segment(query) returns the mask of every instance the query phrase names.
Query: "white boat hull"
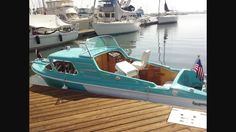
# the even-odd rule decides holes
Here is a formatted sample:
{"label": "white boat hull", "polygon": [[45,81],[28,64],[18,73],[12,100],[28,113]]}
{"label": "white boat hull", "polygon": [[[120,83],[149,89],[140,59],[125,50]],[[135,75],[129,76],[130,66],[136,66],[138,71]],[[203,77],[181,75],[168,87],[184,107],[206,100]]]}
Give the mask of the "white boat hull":
{"label": "white boat hull", "polygon": [[97,35],[114,34],[119,34],[133,32],[138,31],[140,28],[140,23],[138,22],[111,22],[107,23],[103,22],[97,22],[92,24],[94,29],[97,34]]}
{"label": "white boat hull", "polygon": [[159,16],[158,19],[158,24],[172,23],[176,23],[178,19],[179,18],[175,15],[167,15],[165,16]]}
{"label": "white boat hull", "polygon": [[74,20],[69,20],[65,22],[72,24],[77,30],[78,28],[78,31],[89,29],[91,29],[91,24],[92,18],[87,17],[85,18],[81,18]]}
{"label": "white boat hull", "polygon": [[[29,38],[29,46],[30,50],[36,49],[36,48],[38,49],[48,47],[60,44],[70,41],[74,40],[78,38],[78,31],[73,31],[64,33],[56,31],[57,32],[51,33],[53,34],[43,35],[31,35]],[[37,43],[36,38],[36,36],[38,36],[40,41],[40,43]],[[62,41],[60,41],[60,39],[59,35],[60,33],[62,37]]]}
{"label": "white boat hull", "polygon": [[66,83],[71,83],[80,85],[84,87],[87,92],[104,95],[122,98],[132,99],[149,101],[152,102],[167,104],[174,106],[187,107],[185,108],[197,109],[206,111],[207,103],[206,101],[193,99],[188,98],[184,98],[175,96],[170,96],[158,94],[155,94],[146,92],[142,92],[124,89],[118,88],[108,87],[97,85],[90,84],[65,80],[48,76],[40,74],[35,71],[33,71],[44,78],[52,79],[58,81],[63,81]]}
{"label": "white boat hull", "polygon": [[[173,96],[169,96],[157,94],[147,93],[135,91],[128,90],[116,88],[108,87],[97,86],[95,85],[83,84],[83,85],[87,91],[92,93],[106,95],[123,98],[133,99],[144,100],[152,102],[167,104],[177,106],[185,107],[189,108],[194,109],[206,110],[206,101],[190,99],[186,98],[177,97]],[[192,102],[203,104],[205,105],[196,105]]]}

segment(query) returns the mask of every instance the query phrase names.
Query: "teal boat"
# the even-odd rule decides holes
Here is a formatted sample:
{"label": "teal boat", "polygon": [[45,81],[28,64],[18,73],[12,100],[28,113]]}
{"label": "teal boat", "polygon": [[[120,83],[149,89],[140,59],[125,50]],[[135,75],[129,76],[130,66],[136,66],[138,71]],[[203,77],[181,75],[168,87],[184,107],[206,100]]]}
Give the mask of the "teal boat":
{"label": "teal boat", "polygon": [[65,87],[69,89],[76,90],[85,91],[93,93],[107,95],[117,97],[135,99],[161,103],[205,110],[206,106],[207,93],[204,81],[200,80],[196,75],[196,72],[190,69],[180,69],[172,68],[168,66],[151,62],[148,59],[151,51],[147,50],[143,52],[142,58],[139,59],[131,57],[121,48],[113,37],[108,35],[98,36],[87,39],[85,43],[80,45],[78,48],[72,48],[68,47],[64,49],[51,54],[46,58],[37,58],[32,63],[32,70],[37,74],[42,77],[49,86],[61,88]]}

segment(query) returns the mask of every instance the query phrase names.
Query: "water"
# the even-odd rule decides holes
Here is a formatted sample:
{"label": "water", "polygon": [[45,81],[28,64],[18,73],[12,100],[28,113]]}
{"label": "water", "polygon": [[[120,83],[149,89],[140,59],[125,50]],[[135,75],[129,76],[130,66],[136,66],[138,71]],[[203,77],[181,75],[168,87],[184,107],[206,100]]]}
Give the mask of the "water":
{"label": "water", "polygon": [[[140,58],[144,50],[151,49],[150,61],[158,63],[165,64],[172,67],[179,68],[192,68],[198,54],[200,56],[205,74],[207,70],[206,67],[207,62],[206,59],[206,46],[207,48],[206,39],[206,14],[192,14],[190,15],[180,15],[177,23],[173,24],[159,25],[153,25],[145,27],[142,27],[140,31],[132,33],[119,35],[114,36],[121,47],[126,50],[129,55],[133,57]],[[66,46],[70,45],[72,47],[79,47],[79,42],[82,40],[76,40],[76,41],[68,43],[64,45],[52,48],[45,50],[40,51],[44,57],[48,56],[49,54],[62,49]],[[34,52],[30,52],[29,55],[31,61],[36,58]],[[34,74],[30,68],[30,75]]]}
{"label": "water", "polygon": [[205,72],[207,71],[206,66],[206,46],[207,48],[206,39],[206,14],[195,14],[193,15],[180,15],[177,23],[173,24],[159,25],[154,25],[142,28],[139,32],[128,34],[114,36],[122,48],[126,49],[130,52],[130,56],[140,58],[144,50],[151,49],[150,61],[151,61],[168,65],[172,67],[179,68],[192,68],[198,54],[200,56],[204,71]]}

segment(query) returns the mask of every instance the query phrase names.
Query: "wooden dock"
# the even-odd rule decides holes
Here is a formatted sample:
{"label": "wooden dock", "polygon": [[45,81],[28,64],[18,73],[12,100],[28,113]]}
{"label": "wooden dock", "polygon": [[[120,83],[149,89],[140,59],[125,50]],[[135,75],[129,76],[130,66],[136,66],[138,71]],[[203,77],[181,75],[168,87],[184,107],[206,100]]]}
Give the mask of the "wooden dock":
{"label": "wooden dock", "polygon": [[82,29],[84,30],[79,30],[79,33],[78,38],[84,38],[82,37],[92,36],[96,35],[96,33],[94,29]]}
{"label": "wooden dock", "polygon": [[84,92],[77,92],[70,90],[66,90],[37,85],[30,85],[29,92],[29,106],[30,124],[29,124],[31,132],[46,131],[54,132],[55,131],[102,131],[106,132],[113,131],[151,131],[155,132],[159,131],[168,132],[176,131],[181,132],[189,132],[191,131],[200,132],[207,131],[204,129],[171,123],[167,122],[172,106],[161,104],[135,100],[123,99],[111,97],[97,95]]}

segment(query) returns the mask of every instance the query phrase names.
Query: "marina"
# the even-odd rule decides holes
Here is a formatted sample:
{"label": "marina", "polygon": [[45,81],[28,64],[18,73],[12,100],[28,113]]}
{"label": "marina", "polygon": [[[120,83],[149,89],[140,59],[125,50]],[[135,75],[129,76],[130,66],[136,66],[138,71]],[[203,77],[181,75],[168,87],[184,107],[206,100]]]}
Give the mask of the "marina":
{"label": "marina", "polygon": [[[163,25],[151,25],[146,27],[142,27],[139,31],[132,33],[123,34],[117,35],[113,35],[119,44],[121,48],[128,52],[127,53],[133,57],[140,58],[143,51],[149,48],[153,49],[149,59],[150,61],[168,65],[177,68],[191,68],[193,65],[197,55],[200,55],[202,62],[203,68],[205,73],[207,73],[206,52],[207,47],[206,40],[206,14],[191,14],[189,15],[180,15],[178,23]],[[87,35],[85,31],[83,37],[80,37],[76,40],[69,43],[66,43],[62,45],[50,48],[45,49],[40,51],[43,56],[47,56],[51,53],[65,48],[65,46],[78,47],[81,41],[85,41],[88,37],[96,36],[96,35],[91,28],[91,35]],[[35,59],[36,57],[34,52],[29,52],[29,60],[31,61]],[[31,73],[30,75],[33,75],[32,71],[33,70],[29,69]]]}
{"label": "marina", "polygon": [[206,119],[207,111],[207,69],[206,50],[207,46],[206,39],[206,9],[203,13],[195,14],[182,13],[175,8],[177,2],[158,0],[154,13],[146,13],[147,8],[143,8],[130,0],[103,0],[90,2],[91,8],[81,6],[77,7],[74,1],[70,0],[52,0],[46,1],[42,0],[41,6],[44,7],[30,9],[29,60],[29,127],[29,131],[198,131],[207,131]]}

